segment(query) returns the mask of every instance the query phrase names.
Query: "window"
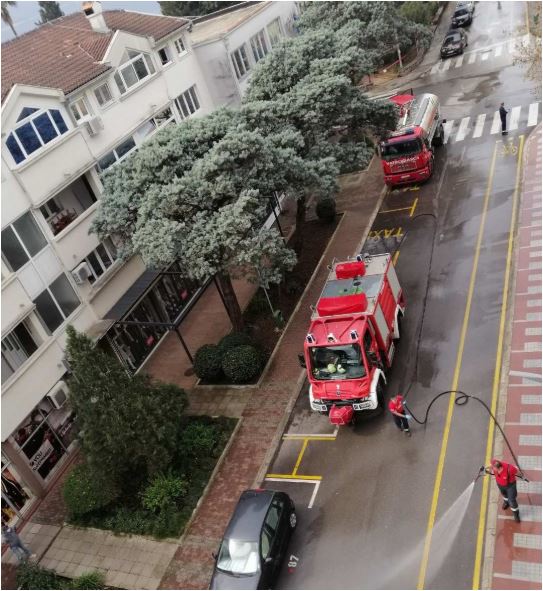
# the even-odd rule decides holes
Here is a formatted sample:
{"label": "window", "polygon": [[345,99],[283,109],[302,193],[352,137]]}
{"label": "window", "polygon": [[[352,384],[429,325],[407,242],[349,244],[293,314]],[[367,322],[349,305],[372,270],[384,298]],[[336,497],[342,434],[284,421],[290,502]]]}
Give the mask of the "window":
{"label": "window", "polygon": [[[40,149],[54,139],[67,132],[68,128],[60,111],[56,109],[40,110],[27,107],[21,111],[18,121],[23,121],[8,136],[6,140],[6,145],[16,164],[21,163],[33,153]],[[26,113],[27,117],[23,117]]]}
{"label": "window", "polygon": [[185,119],[200,109],[200,104],[197,97],[196,91],[196,87],[194,85],[175,99],[175,102],[181,115],[182,119]]}
{"label": "window", "polygon": [[36,310],[39,317],[49,332],[53,333],[72,312],[79,306],[80,302],[68,279],[65,274],[61,274],[42,292],[33,300],[36,305]]}
{"label": "window", "polygon": [[238,79],[242,79],[246,75],[250,69],[250,65],[244,44],[242,46],[232,53],[231,56],[235,71]]}
{"label": "window", "polygon": [[27,212],[3,230],[1,235],[2,243],[1,248],[3,257],[10,270],[14,272],[20,268],[32,257],[42,250],[47,244],[45,237],[30,212]]}
{"label": "window", "polygon": [[360,346],[354,343],[346,345],[333,345],[310,348],[311,371],[315,379],[322,380],[357,379],[365,376],[365,367],[362,358]]}
{"label": "window", "polygon": [[136,146],[134,139],[131,135],[130,137],[125,140],[117,146],[110,152],[104,155],[98,162],[98,169],[100,173],[105,170],[117,162],[123,159],[123,157],[130,153]]}
{"label": "window", "polygon": [[104,82],[104,84],[95,89],[94,93],[99,105],[102,107],[106,105],[112,101],[112,96],[108,84]]}
{"label": "window", "polygon": [[253,37],[252,37],[250,41],[253,54],[256,63],[263,58],[268,52],[268,50],[264,34],[264,30],[262,30]]}
{"label": "window", "polygon": [[136,52],[132,50],[127,50],[127,54],[128,60],[124,64],[120,66],[114,77],[120,92],[123,94],[127,92],[127,90],[155,73],[155,69],[151,58],[148,54]]}
{"label": "window", "polygon": [[267,26],[267,30],[271,46],[273,47],[281,41],[283,36],[281,26],[280,18],[277,18]]}
{"label": "window", "polygon": [[117,258],[117,250],[110,238],[106,238],[103,242],[84,259],[88,264],[92,274],[89,277],[89,281],[92,285],[100,276],[104,274]]}
{"label": "window", "polygon": [[180,37],[174,41],[174,45],[179,56],[183,54],[187,51],[184,44],[182,37]]}
{"label": "window", "polygon": [[280,519],[281,514],[284,507],[284,502],[280,501],[279,499],[275,499],[272,504],[269,510],[265,520],[265,525],[270,531],[274,533],[277,531]]}
{"label": "window", "polygon": [[90,114],[88,110],[84,99],[82,98],[70,104],[70,108],[73,115],[76,121],[78,122],[90,116]]}
{"label": "window", "polygon": [[32,335],[28,320],[24,320],[15,327],[1,342],[1,350],[2,364],[1,379],[2,383],[14,373],[38,348],[38,344]]}
{"label": "window", "polygon": [[164,66],[171,62],[170,51],[168,47],[164,47],[158,50],[158,52],[159,58],[161,62],[162,65]]}
{"label": "window", "polygon": [[44,205],[39,208],[46,221],[50,219],[60,212],[62,208],[60,206],[54,198],[48,200]]}

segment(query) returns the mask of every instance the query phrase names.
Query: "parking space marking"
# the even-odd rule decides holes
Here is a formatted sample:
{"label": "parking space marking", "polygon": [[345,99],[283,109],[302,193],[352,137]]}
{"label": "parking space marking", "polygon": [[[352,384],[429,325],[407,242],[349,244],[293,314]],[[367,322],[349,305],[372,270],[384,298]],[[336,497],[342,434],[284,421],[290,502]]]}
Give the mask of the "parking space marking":
{"label": "parking space marking", "polygon": [[293,470],[292,475],[296,475],[301,462],[304,454],[306,450],[308,443],[309,440],[306,438],[303,440],[303,444],[297,459],[295,466]]}
{"label": "parking space marking", "polygon": [[270,480],[279,479],[276,481],[282,481],[284,480],[289,481],[290,478],[293,482],[302,481],[321,481],[323,476],[313,475],[308,475],[286,474],[279,474],[271,473],[266,475],[265,479]]}
{"label": "parking space marking", "polygon": [[393,237],[400,238],[403,236],[402,227],[394,227],[390,229],[386,228],[383,228],[379,230],[371,230],[369,234],[369,238],[385,238],[385,239]]}
{"label": "parking space marking", "polygon": [[400,254],[400,253],[399,249],[394,255],[392,261],[392,263],[395,267],[396,265],[396,264]]}
{"label": "parking space marking", "polygon": [[289,478],[267,477],[264,479],[273,482],[294,482],[292,483],[302,482],[315,485],[307,508],[310,509],[313,507],[316,496],[320,486],[321,481],[317,479],[309,480],[308,479],[302,480],[298,478]]}

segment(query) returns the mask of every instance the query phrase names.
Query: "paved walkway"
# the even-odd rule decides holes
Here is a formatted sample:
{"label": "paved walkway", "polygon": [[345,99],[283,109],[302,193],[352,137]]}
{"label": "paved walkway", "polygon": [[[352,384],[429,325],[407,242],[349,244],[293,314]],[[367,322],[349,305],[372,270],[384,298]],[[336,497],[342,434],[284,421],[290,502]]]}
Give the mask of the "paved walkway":
{"label": "paved walkway", "polygon": [[[493,589],[541,589],[541,384],[542,380],[541,341],[542,300],[541,296],[542,274],[542,248],[541,227],[542,183],[541,178],[542,142],[541,125],[530,135],[526,145],[517,242],[517,261],[512,306],[512,326],[507,383],[507,399],[504,417],[505,432],[518,457],[520,465],[530,480],[529,484],[518,480],[518,499],[522,523],[516,524],[509,512],[501,511],[501,497],[495,493],[495,505],[491,510],[495,526],[491,581],[488,586]],[[514,462],[504,445],[504,459],[508,462]]]}

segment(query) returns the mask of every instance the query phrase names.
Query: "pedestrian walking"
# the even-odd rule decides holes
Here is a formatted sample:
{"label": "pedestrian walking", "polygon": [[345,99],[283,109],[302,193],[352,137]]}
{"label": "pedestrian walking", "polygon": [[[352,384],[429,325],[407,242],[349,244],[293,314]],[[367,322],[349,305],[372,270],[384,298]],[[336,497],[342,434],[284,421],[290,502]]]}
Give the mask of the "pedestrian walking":
{"label": "pedestrian walking", "polygon": [[486,473],[494,476],[498,487],[502,495],[503,499],[502,509],[506,511],[509,507],[513,511],[513,515],[516,522],[521,522],[520,517],[518,504],[516,499],[517,495],[516,479],[518,475],[521,479],[523,477],[518,468],[514,465],[495,459],[491,459],[491,465],[485,468]]}
{"label": "pedestrian walking", "polygon": [[499,111],[502,127],[502,135],[507,135],[508,133],[506,129],[506,117],[508,113],[504,106],[504,105],[503,101],[500,105]]}
{"label": "pedestrian walking", "polygon": [[9,545],[9,547],[19,562],[27,560],[30,556],[34,556],[29,549],[25,546],[14,528],[6,525],[2,525],[2,542]]}
{"label": "pedestrian walking", "polygon": [[398,428],[399,429],[404,431],[409,438],[411,435],[409,425],[404,406],[404,400],[402,394],[398,394],[391,398],[389,402],[389,409],[392,414],[395,423]]}

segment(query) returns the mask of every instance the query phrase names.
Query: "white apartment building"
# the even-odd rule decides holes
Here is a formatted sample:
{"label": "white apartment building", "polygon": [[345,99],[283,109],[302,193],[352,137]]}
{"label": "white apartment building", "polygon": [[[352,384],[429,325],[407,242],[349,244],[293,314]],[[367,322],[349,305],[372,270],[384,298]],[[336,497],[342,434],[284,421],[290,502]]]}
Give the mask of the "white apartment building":
{"label": "white apartment building", "polygon": [[238,105],[253,65],[274,46],[280,35],[291,34],[295,2],[249,3],[238,11],[225,10],[219,15],[193,24],[185,19],[119,11],[102,11],[99,2],[85,2],[83,12],[58,19],[2,45],[1,217],[2,372],[2,521],[12,523],[25,516],[35,500],[44,495],[75,446],[74,420],[65,383],[67,368],[64,360],[65,328],[69,323],[109,348],[131,372],[139,370],[168,330],[135,322],[173,322],[205,286],[196,285],[178,275],[146,270],[139,256],[123,264],[117,258],[114,236],[101,242],[89,230],[102,190],[99,173],[121,161],[164,125],[181,124],[189,117],[205,115],[222,104]]}

